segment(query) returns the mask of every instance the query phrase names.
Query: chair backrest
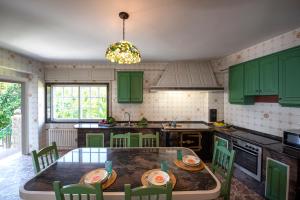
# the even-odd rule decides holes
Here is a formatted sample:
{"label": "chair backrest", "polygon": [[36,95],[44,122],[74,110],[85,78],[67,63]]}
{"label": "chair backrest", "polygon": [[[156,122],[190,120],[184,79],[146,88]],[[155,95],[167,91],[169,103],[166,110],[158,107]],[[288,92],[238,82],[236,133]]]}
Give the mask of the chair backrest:
{"label": "chair backrest", "polygon": [[216,141],[215,144],[213,156],[212,165],[212,169],[214,173],[218,173],[219,175],[223,177],[224,181],[222,185],[221,195],[224,195],[229,197],[225,199],[229,199],[231,182],[233,171],[233,166],[235,155],[235,151],[233,150],[229,151],[226,147],[222,145],[218,145],[218,141]]}
{"label": "chair backrest", "polygon": [[125,200],[131,200],[133,196],[134,197],[139,197],[137,198],[141,200],[144,198],[142,197],[147,197],[148,200],[149,200],[153,199],[150,197],[155,197],[155,200],[159,200],[161,196],[165,195],[165,200],[171,200],[172,198],[172,185],[169,181],[166,186],[162,186],[160,187],[156,186],[152,186],[144,187],[146,186],[139,187],[132,189],[130,184],[125,184]]}
{"label": "chair backrest", "polygon": [[130,147],[130,133],[122,134],[117,134],[111,133],[110,136],[110,147],[116,147],[121,148]]}
{"label": "chair backrest", "polygon": [[159,147],[159,134],[157,131],[156,134],[146,134],[140,133],[139,138],[139,146],[142,147]]}
{"label": "chair backrest", "polygon": [[102,133],[86,133],[86,147],[104,147],[104,134]]}
{"label": "chair backrest", "polygon": [[46,168],[51,164],[55,162],[59,157],[57,147],[55,142],[53,142],[51,146],[46,147],[37,152],[36,150],[32,151],[32,155],[33,163],[35,168],[35,172],[37,173]]}
{"label": "chair backrest", "polygon": [[95,184],[94,186],[90,185],[80,184],[75,184],[67,185],[62,187],[61,183],[59,181],[55,181],[54,183],[53,181],[53,187],[55,194],[56,200],[65,200],[65,196],[70,196],[67,199],[73,200],[73,197],[77,197],[78,200],[85,199],[90,200],[91,195],[94,195],[96,200],[103,200],[103,196],[102,187],[100,183]]}

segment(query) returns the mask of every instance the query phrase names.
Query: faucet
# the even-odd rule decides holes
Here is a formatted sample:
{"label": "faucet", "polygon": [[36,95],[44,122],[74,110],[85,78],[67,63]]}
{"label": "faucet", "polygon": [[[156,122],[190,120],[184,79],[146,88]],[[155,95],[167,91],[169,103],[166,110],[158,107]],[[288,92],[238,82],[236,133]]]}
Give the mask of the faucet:
{"label": "faucet", "polygon": [[126,114],[127,116],[128,114],[128,126],[132,125],[131,124],[131,121],[130,120],[131,116],[129,112],[125,112],[124,115],[124,119]]}

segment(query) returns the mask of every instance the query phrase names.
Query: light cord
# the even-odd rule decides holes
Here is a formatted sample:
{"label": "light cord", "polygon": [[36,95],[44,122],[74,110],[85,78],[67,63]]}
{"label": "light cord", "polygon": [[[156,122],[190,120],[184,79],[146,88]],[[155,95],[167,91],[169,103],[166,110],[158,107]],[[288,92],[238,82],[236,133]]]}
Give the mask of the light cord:
{"label": "light cord", "polygon": [[123,19],[123,42],[125,39],[125,19]]}

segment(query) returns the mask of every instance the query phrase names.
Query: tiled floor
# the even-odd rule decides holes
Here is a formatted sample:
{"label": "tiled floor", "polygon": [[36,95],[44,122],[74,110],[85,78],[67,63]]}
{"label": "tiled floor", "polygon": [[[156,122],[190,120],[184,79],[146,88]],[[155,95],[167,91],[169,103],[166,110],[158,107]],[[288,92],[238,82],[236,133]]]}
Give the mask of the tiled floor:
{"label": "tiled floor", "polygon": [[[34,172],[32,164],[31,156],[24,156],[19,153],[0,160],[0,200],[15,200],[19,199],[19,187],[32,177],[34,176]],[[249,189],[246,185],[242,184],[241,182],[234,178],[233,177],[231,195],[231,200],[262,200],[263,198]]]}
{"label": "tiled floor", "polygon": [[34,171],[31,158],[30,156],[22,156],[21,153],[18,153],[0,160],[0,199],[3,200],[15,200],[19,199],[19,186],[24,184],[27,180],[34,176]]}

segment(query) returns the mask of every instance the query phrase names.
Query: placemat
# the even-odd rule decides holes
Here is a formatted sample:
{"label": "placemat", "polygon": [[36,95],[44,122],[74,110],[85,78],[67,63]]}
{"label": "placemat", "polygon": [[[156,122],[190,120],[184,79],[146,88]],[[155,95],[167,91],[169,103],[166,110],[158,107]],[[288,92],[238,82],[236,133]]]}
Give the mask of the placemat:
{"label": "placemat", "polygon": [[[150,173],[157,170],[162,170],[160,169],[151,169],[153,170],[149,170],[144,173],[141,178],[142,185],[145,186],[149,186],[148,177]],[[176,184],[176,178],[172,171],[169,170],[168,174],[170,178],[170,182],[172,183],[172,187],[174,188]]]}
{"label": "placemat", "polygon": [[[102,188],[103,190],[107,188],[112,185],[115,181],[117,177],[117,174],[115,170],[112,170],[112,173],[107,180],[103,183],[102,184]],[[92,171],[88,172],[82,176],[79,182],[80,184],[84,184],[84,179],[87,174],[91,172]],[[99,169],[94,169],[97,170],[102,168],[97,168]]]}
{"label": "placemat", "polygon": [[205,165],[203,161],[201,161],[201,163],[197,166],[189,166],[185,165],[182,161],[178,160],[174,160],[174,164],[178,167],[185,170],[193,172],[197,172],[202,171],[205,167]]}

